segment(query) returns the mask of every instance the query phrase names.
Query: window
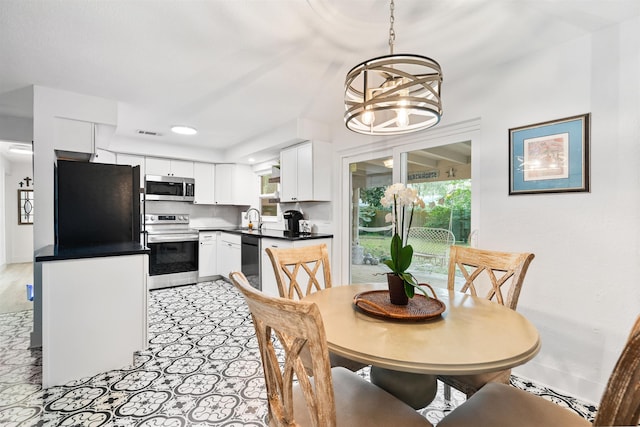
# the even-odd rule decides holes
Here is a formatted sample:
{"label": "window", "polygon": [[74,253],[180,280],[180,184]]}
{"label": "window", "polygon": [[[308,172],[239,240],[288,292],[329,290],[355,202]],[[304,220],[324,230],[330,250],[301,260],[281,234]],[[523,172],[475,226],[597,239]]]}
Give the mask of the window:
{"label": "window", "polygon": [[276,219],[279,215],[279,206],[278,189],[279,177],[273,177],[271,174],[260,175],[261,184],[260,185],[260,209],[263,219],[266,217],[270,217]]}

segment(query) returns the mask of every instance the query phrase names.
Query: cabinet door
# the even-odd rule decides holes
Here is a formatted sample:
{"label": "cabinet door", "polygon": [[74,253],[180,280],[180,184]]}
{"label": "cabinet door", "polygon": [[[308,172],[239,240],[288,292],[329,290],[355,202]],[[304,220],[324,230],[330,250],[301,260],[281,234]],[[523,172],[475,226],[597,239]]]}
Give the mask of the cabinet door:
{"label": "cabinet door", "polygon": [[293,147],[281,151],[280,157],[281,161],[280,196],[281,202],[289,202],[297,200],[298,163],[297,160],[297,147]]}
{"label": "cabinet door", "polygon": [[250,166],[238,164],[234,165],[233,184],[233,203],[236,205],[259,206],[259,200],[258,196],[260,189],[260,178],[253,171]]}
{"label": "cabinet door", "polygon": [[145,157],[145,173],[149,175],[154,175],[171,176],[171,160],[167,159],[150,157]]}
{"label": "cabinet door", "polygon": [[199,259],[199,278],[217,275],[218,274],[217,263],[217,232],[199,232],[199,251],[198,255]]}
{"label": "cabinet door", "polygon": [[230,272],[237,271],[241,271],[241,251],[240,236],[238,235],[227,233],[220,233],[218,247],[218,271],[220,275],[228,278]]}
{"label": "cabinet door", "polygon": [[178,160],[171,160],[171,176],[190,178],[194,178],[194,162]]}
{"label": "cabinet door", "polygon": [[292,248],[292,243],[286,240],[263,238],[261,240],[261,280],[262,292],[271,296],[280,296],[279,293],[277,283],[273,266],[269,257],[266,252],[266,248]]}
{"label": "cabinet door", "polygon": [[116,154],[110,151],[100,149],[96,149],[95,154],[95,155],[92,160],[92,162],[97,163],[116,164]]}
{"label": "cabinet door", "polygon": [[231,164],[217,164],[215,167],[215,177],[214,188],[215,204],[226,204],[230,205],[234,204],[233,197],[233,174],[235,165]]}
{"label": "cabinet door", "polygon": [[194,165],[195,193],[194,203],[199,204],[215,204],[215,165],[213,164],[195,162]]}
{"label": "cabinet door", "polygon": [[[304,201],[314,200],[314,169],[312,144],[308,143],[297,147],[297,165],[296,169],[297,179],[297,200]],[[326,177],[326,179],[330,179],[330,177]]]}
{"label": "cabinet door", "polygon": [[90,122],[60,118],[55,118],[54,127],[55,150],[85,153],[89,153],[93,154],[95,151],[95,145],[94,124]]}
{"label": "cabinet door", "polygon": [[116,158],[116,163],[123,165],[140,166],[140,188],[144,188],[145,184],[145,172],[146,174],[145,165],[145,160],[144,156],[131,155],[125,154],[117,153]]}

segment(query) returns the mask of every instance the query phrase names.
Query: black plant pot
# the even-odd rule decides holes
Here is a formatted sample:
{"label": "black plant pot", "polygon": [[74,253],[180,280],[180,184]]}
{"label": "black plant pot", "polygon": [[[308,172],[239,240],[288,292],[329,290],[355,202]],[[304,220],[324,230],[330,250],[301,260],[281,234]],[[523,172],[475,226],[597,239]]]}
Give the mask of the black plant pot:
{"label": "black plant pot", "polygon": [[404,280],[399,276],[393,273],[388,273],[387,276],[388,285],[390,300],[391,303],[395,305],[407,305],[409,300],[406,294],[404,287]]}

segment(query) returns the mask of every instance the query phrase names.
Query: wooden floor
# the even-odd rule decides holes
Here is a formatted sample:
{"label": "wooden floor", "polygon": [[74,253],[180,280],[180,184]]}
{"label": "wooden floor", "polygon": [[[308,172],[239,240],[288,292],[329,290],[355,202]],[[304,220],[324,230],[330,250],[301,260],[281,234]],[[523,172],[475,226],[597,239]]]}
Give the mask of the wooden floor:
{"label": "wooden floor", "polygon": [[0,314],[29,310],[33,310],[33,302],[27,300],[26,284],[33,284],[33,263],[30,262],[26,263],[20,263],[8,264],[0,269]]}

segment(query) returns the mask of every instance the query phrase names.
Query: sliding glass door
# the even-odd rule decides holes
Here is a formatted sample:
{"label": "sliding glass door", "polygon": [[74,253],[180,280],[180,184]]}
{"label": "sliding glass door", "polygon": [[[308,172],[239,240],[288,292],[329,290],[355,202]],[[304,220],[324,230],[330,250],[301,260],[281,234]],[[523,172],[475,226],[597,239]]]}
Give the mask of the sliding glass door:
{"label": "sliding glass door", "polygon": [[369,160],[349,163],[351,187],[350,220],[351,238],[351,283],[386,282],[386,274],[389,270],[382,260],[389,258],[389,249],[391,238],[391,224],[385,222],[385,212],[380,202],[386,187],[392,183],[392,160],[391,156],[387,156]]}
{"label": "sliding glass door", "polygon": [[414,257],[410,270],[419,282],[446,287],[449,246],[453,244],[466,244],[470,233],[471,203],[471,141],[435,147],[405,151],[397,149],[393,154],[349,163],[350,191],[350,240],[351,244],[350,283],[386,282],[386,274],[389,270],[383,262],[388,259],[392,228],[390,223],[385,222],[385,215],[390,211],[379,203],[385,188],[395,182],[402,182],[418,191],[418,195],[425,202],[425,208],[416,208],[409,234],[409,242],[414,248]]}
{"label": "sliding glass door", "polygon": [[470,234],[471,220],[471,142],[461,142],[453,144],[401,153],[404,181],[408,187],[415,188],[425,205],[424,209],[416,209],[409,233],[409,242],[415,251],[410,271],[421,283],[427,283],[446,288],[449,256],[449,247],[454,244],[466,245]]}

